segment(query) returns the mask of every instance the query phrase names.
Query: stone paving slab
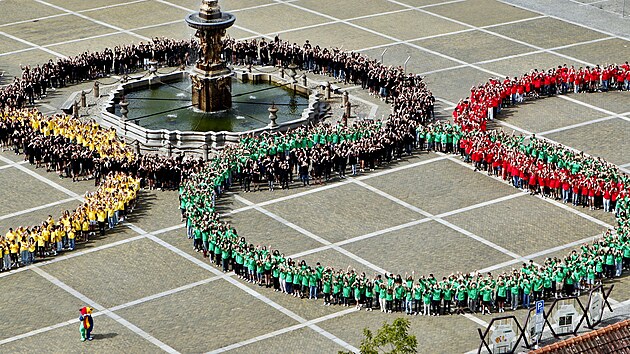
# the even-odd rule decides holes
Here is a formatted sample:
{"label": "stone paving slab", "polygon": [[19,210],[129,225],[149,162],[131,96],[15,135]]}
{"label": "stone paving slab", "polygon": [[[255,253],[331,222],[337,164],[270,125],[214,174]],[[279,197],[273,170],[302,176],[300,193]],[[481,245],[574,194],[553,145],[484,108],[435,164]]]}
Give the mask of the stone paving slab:
{"label": "stone paving slab", "polygon": [[432,74],[426,75],[425,81],[432,91],[436,96],[454,103],[455,104],[461,99],[469,96],[471,87],[487,82],[493,75],[477,69],[468,67],[464,67]]}
{"label": "stone paving slab", "polygon": [[[215,281],[210,283],[119,311],[120,315],[175,349],[184,353],[203,352],[215,349],[276,330],[296,324],[296,321],[224,281]],[[212,274],[204,270],[207,275]]]}
{"label": "stone paving slab", "polygon": [[[112,48],[123,43],[138,43],[142,40],[134,36],[124,33],[119,33],[91,40],[85,40],[71,43],[48,46],[49,49],[67,56],[77,56],[82,54],[85,52],[92,52],[101,51],[107,48]],[[114,33],[114,30],[104,32],[107,33]]]}
{"label": "stone paving slab", "polygon": [[[22,23],[9,26],[2,28],[3,31],[10,34],[38,45],[44,45],[58,42],[58,39],[67,40],[71,40],[83,38],[86,33],[97,34],[114,32],[112,29],[95,23],[86,19],[73,15],[64,16],[45,19],[39,21],[38,26],[35,26],[31,23]],[[48,31],[41,31],[41,26],[55,29],[55,36],[51,36]]]}
{"label": "stone paving slab", "polygon": [[580,45],[564,49],[558,50],[559,53],[581,58],[593,64],[599,64],[601,65],[615,63],[621,64],[626,62],[630,56],[630,45],[628,45],[628,41],[616,38],[606,41]]}
{"label": "stone paving slab", "polygon": [[479,66],[485,69],[502,74],[511,78],[519,77],[526,73],[530,73],[532,69],[538,69],[538,71],[546,71],[551,68],[556,68],[561,65],[573,66],[577,69],[584,64],[570,60],[555,54],[547,53],[536,53],[497,61],[489,63],[481,64]]}
{"label": "stone paving slab", "polygon": [[[56,190],[51,190],[49,186],[42,182],[14,168],[8,168],[0,171],[0,185],[5,186],[11,186],[11,188],[3,193],[4,197],[9,202],[0,204],[0,215],[3,215],[19,211],[68,198],[66,194]],[[14,181],[20,181],[17,183]]]}
{"label": "stone paving slab", "polygon": [[[387,39],[382,37],[342,23],[333,23],[314,28],[303,29],[284,33],[280,37],[288,41],[297,43],[303,45],[307,39],[311,43],[319,45],[322,48],[326,47],[330,48],[343,46],[343,50],[357,50],[370,47],[383,45],[391,42]],[[338,33],[343,33],[343,36],[337,37]]]}
{"label": "stone paving slab", "polygon": [[615,113],[622,114],[630,112],[630,106],[629,102],[630,98],[630,93],[623,91],[610,91],[608,92],[602,93],[584,94],[572,95],[571,98],[585,103],[611,111]]}
{"label": "stone paving slab", "polygon": [[[330,19],[311,13],[299,9],[288,5],[277,5],[257,9],[245,10],[238,12],[238,21],[243,24],[248,23],[247,28],[256,32],[267,34],[289,29],[330,22]],[[269,21],[281,13],[283,17],[283,21]]]}
{"label": "stone paving slab", "polygon": [[[449,353],[459,353],[466,352],[474,348],[478,343],[478,337],[476,329],[478,325],[463,317],[454,315],[445,317],[435,317],[413,316],[405,317],[411,320],[410,333],[415,335],[418,341],[418,352]],[[391,323],[400,314],[385,314],[378,312],[370,312],[360,311],[342,317],[323,322],[320,326],[358,348],[363,337],[361,328],[368,327],[375,333],[385,322]]]}
{"label": "stone paving slab", "polygon": [[[182,21],[175,23],[167,24],[134,30],[134,33],[151,38],[159,37],[160,38],[165,37],[179,39],[190,39],[194,35],[195,31],[189,27]],[[227,32],[230,36],[235,37],[235,34],[240,32],[250,34],[232,27]],[[139,38],[135,38],[130,41],[137,41]]]}
{"label": "stone paving slab", "polygon": [[450,222],[522,256],[599,234],[604,231],[602,226],[589,221],[537,198],[526,196],[444,218]]}
{"label": "stone paving slab", "polygon": [[[10,38],[3,35],[0,35],[0,53],[5,53],[23,49],[30,48],[30,46],[19,41]],[[0,29],[2,28],[1,26]]]}
{"label": "stone paving slab", "polygon": [[12,216],[5,214],[1,216],[3,220],[0,220],[0,233],[4,234],[9,228],[15,229],[20,226],[40,226],[43,221],[51,214],[56,221],[64,210],[68,210],[73,211],[81,202],[74,200],[73,201],[64,202],[64,203],[38,210],[25,213],[20,215]]}
{"label": "stone paving slab", "polygon": [[476,26],[484,26],[529,18],[539,16],[536,13],[521,9],[492,0],[472,0],[474,1],[459,2],[437,6],[426,9],[428,11]]}
{"label": "stone paving slab", "polygon": [[3,25],[16,22],[29,20],[47,16],[62,14],[64,12],[34,1],[12,0],[6,0],[2,2],[2,9],[5,14],[11,14],[11,16],[3,16],[0,20],[0,25]]}
{"label": "stone paving slab", "polygon": [[630,133],[630,122],[616,118],[611,120],[597,123],[590,125],[548,135],[549,138],[595,156],[601,157],[610,162],[621,165],[630,162],[630,142],[627,138]]}
{"label": "stone paving slab", "polygon": [[[275,2],[271,0],[222,0],[218,2],[223,10],[224,8],[226,11],[235,10],[246,9],[257,6],[269,4],[273,4]],[[196,9],[199,7],[199,2],[195,0],[178,0],[173,2],[185,6],[189,8]]]}
{"label": "stone paving slab", "polygon": [[[419,208],[435,215],[516,193],[515,189],[497,182],[458,164],[448,160],[443,160],[367,180],[366,183],[393,196],[408,202]],[[416,214],[422,218],[421,214]]]}
{"label": "stone paving slab", "polygon": [[81,0],[46,0],[46,2],[51,4],[62,7],[69,10],[78,12],[82,11],[87,13],[84,14],[88,16],[91,11],[85,11],[106,6],[120,5],[129,2],[129,0],[100,0],[97,2],[88,2]]}
{"label": "stone paving slab", "polygon": [[403,66],[408,57],[411,57],[407,65],[407,71],[411,73],[422,73],[435,70],[443,69],[459,65],[457,62],[439,56],[410,46],[405,44],[399,44],[382,48],[377,48],[364,51],[363,53],[373,58],[380,58],[384,50],[388,49],[383,58],[384,65]]}
{"label": "stone paving slab", "polygon": [[137,206],[129,220],[136,226],[147,232],[155,231],[176,225],[182,224],[181,218],[181,214],[179,210],[179,203],[178,194],[176,191],[140,190],[138,196]]}
{"label": "stone paving slab", "polygon": [[[78,317],[80,308],[85,305],[71,295],[47,281],[39,275],[31,271],[23,271],[21,272],[0,278],[0,301],[2,305],[2,321],[0,321],[0,339],[7,338]],[[6,350],[3,345],[2,352],[12,352]]]}
{"label": "stone paving slab", "polygon": [[320,243],[261,213],[253,209],[230,216],[224,220],[229,220],[238,232],[239,236],[245,237],[248,242],[257,245],[271,246],[274,249],[278,249],[287,256],[321,246]]}
{"label": "stone paving slab", "polygon": [[283,352],[311,354],[328,353],[336,353],[344,349],[343,347],[323,338],[322,335],[309,328],[302,328],[297,330],[279,335],[279,336],[253,343],[230,351],[230,353],[242,353]]}
{"label": "stone paving slab", "polygon": [[431,273],[438,279],[456,272],[470,272],[510,260],[510,257],[443,225],[435,221],[432,221],[343,246],[346,249],[386,269],[387,271],[402,275],[416,271],[416,277],[421,275],[426,276]]}
{"label": "stone paving slab", "polygon": [[363,0],[348,0],[341,2],[333,0],[299,0],[296,4],[302,7],[341,19],[348,19],[362,16],[377,15],[386,12],[396,11],[405,9],[405,7],[391,2],[384,1],[372,2],[367,5]]}
{"label": "stone paving slab", "polygon": [[[406,11],[375,17],[350,21],[353,23],[402,40],[407,40],[424,37],[453,32],[468,28],[467,27],[424,13],[417,11]],[[403,27],[399,25],[402,23],[413,23],[415,26],[407,27]]]}
{"label": "stone paving slab", "polygon": [[[509,109],[501,113],[500,118],[508,123],[527,130],[531,132],[539,133],[601,118],[608,116],[608,114],[597,111],[563,99],[559,97],[554,97],[529,101],[519,105],[513,109]],[[594,126],[584,126],[585,129],[591,130]],[[503,128],[509,132],[509,128]],[[554,139],[550,134],[549,138]],[[576,147],[569,144],[567,146]]]}
{"label": "stone paving slab", "polygon": [[490,31],[529,43],[544,48],[549,48],[556,47],[603,38],[607,36],[605,34],[556,19],[547,17],[518,23],[499,26],[490,28]]}
{"label": "stone paving slab", "polygon": [[39,49],[34,49],[28,51],[7,55],[0,57],[0,71],[4,71],[4,76],[2,79],[2,84],[7,84],[13,81],[13,77],[21,77],[22,72],[20,66],[23,65],[29,65],[33,66],[46,62],[50,59],[57,59],[54,55]]}
{"label": "stone paving slab", "polygon": [[444,37],[439,37],[411,42],[422,47],[471,63],[502,57],[530,52],[536,49],[520,44],[483,32],[475,30],[468,32],[455,34]]}
{"label": "stone paving slab", "polygon": [[347,185],[338,188],[308,195],[298,200],[293,200],[267,206],[266,209],[302,227],[331,242],[335,242],[361,235],[414,220],[418,218],[417,214],[359,186],[353,185]]}
{"label": "stone paving slab", "polygon": [[[150,2],[134,3],[123,6],[93,11],[89,13],[89,17],[124,29],[130,29],[138,27],[153,25],[181,19],[191,12],[187,11],[159,2],[152,1]],[[137,16],[142,13],[151,14],[150,16]]]}
{"label": "stone paving slab", "polygon": [[[76,323],[3,345],[2,350],[8,353],[29,353],[45,351],[59,353],[84,353],[88,352],[119,353],[141,353],[158,352],[159,348],[155,346],[130,330],[106,316],[99,316],[94,318],[94,324],[93,341],[85,342],[80,342],[79,323]],[[79,308],[85,305],[78,305],[74,311],[77,319],[79,315]]]}
{"label": "stone paving slab", "polygon": [[103,306],[110,307],[121,304],[166,290],[204,279],[209,277],[207,271],[197,267],[192,267],[179,256],[149,240],[142,239],[64,261],[42,266],[44,270]]}

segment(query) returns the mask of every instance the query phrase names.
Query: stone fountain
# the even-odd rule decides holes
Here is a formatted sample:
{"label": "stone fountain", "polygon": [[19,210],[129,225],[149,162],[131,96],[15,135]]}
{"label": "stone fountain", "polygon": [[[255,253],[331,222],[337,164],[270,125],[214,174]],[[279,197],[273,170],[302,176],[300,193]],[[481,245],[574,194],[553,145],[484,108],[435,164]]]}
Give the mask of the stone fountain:
{"label": "stone fountain", "polygon": [[223,47],[222,39],[225,35],[226,29],[233,25],[236,19],[233,14],[221,12],[218,0],[203,0],[199,12],[191,14],[186,17],[187,24],[196,30],[196,35],[199,39],[200,47],[199,58],[190,76],[192,83],[192,104],[200,110],[206,112],[215,112],[230,109],[232,105],[231,82],[232,73],[221,58]]}

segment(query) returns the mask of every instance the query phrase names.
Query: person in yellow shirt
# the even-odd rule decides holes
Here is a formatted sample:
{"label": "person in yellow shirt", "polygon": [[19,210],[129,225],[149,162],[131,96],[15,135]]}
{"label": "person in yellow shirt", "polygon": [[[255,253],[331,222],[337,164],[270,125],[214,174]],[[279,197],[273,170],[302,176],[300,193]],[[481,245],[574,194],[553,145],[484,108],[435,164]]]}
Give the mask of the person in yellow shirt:
{"label": "person in yellow shirt", "polygon": [[20,248],[19,247],[20,255],[20,261],[22,265],[27,265],[28,263],[28,243],[23,236],[22,238],[21,236],[19,244]]}
{"label": "person in yellow shirt", "polygon": [[36,241],[37,239],[37,253],[40,258],[44,258],[45,257],[46,247],[46,242],[44,236],[43,236],[41,231],[40,231],[37,236]]}
{"label": "person in yellow shirt", "polygon": [[107,216],[107,212],[102,208],[100,206],[96,213],[99,227],[100,235],[104,237],[105,231],[105,224]]}
{"label": "person in yellow shirt", "polygon": [[18,243],[14,240],[9,244],[9,250],[10,254],[11,264],[9,268],[10,269],[14,267],[19,267],[18,258],[18,254],[20,247]]}
{"label": "person in yellow shirt", "polygon": [[90,231],[89,227],[90,225],[87,219],[85,219],[82,221],[81,228],[81,232],[82,238],[85,242],[89,241],[89,237]]}
{"label": "person in yellow shirt", "polygon": [[31,237],[29,240],[28,247],[28,258],[27,260],[28,264],[33,264],[35,256],[36,248],[36,244],[35,239]]}
{"label": "person in yellow shirt", "polygon": [[72,228],[68,228],[67,231],[67,237],[69,241],[69,250],[71,250],[71,251],[75,249],[75,240],[76,236],[75,232]]}
{"label": "person in yellow shirt", "polygon": [[10,252],[8,245],[5,240],[0,240],[0,256],[2,256],[3,264],[2,271],[11,269]]}

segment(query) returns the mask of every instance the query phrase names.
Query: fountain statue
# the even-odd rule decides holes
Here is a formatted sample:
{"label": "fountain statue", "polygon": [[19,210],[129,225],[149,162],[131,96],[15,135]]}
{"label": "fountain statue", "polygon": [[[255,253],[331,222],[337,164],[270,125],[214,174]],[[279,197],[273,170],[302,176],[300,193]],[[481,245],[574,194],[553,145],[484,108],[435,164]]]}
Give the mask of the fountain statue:
{"label": "fountain statue", "polygon": [[236,19],[233,14],[221,12],[218,0],[203,0],[199,12],[191,14],[186,17],[187,24],[196,30],[196,35],[199,39],[200,47],[199,58],[191,75],[192,87],[192,104],[204,112],[214,112],[230,109],[232,105],[231,84],[231,71],[220,58],[223,48],[222,39],[225,35],[226,29],[233,25]]}

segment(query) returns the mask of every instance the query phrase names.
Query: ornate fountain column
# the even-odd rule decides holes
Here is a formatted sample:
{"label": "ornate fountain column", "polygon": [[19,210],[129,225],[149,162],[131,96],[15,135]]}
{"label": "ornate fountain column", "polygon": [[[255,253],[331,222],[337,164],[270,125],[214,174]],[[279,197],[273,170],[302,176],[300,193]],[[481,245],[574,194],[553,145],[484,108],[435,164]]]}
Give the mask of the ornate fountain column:
{"label": "ornate fountain column", "polygon": [[196,29],[196,35],[199,39],[200,45],[199,58],[193,71],[190,76],[192,81],[192,103],[201,110],[207,112],[222,111],[232,107],[231,95],[231,71],[220,58],[223,48],[222,39],[225,35],[226,29],[233,25],[236,19],[234,15],[227,13],[222,13],[217,0],[203,0],[199,12],[191,14],[185,18],[189,26]]}

